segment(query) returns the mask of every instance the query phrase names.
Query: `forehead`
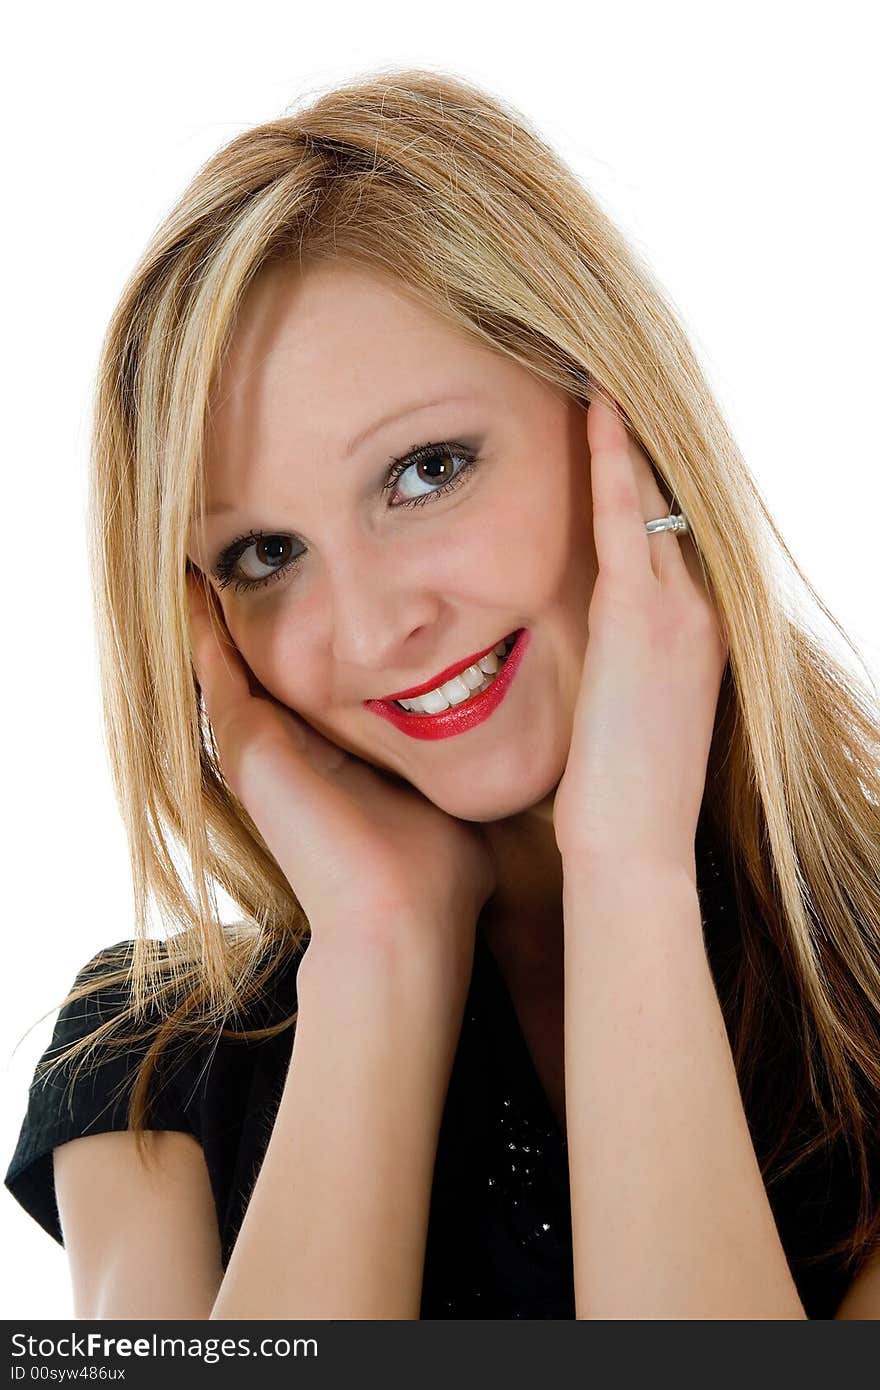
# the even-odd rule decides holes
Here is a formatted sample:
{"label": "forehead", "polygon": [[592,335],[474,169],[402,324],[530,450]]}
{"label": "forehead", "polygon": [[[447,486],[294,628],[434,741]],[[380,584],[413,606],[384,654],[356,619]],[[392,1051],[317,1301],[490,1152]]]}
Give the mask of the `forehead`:
{"label": "forehead", "polygon": [[305,438],[314,423],[326,432],[328,408],[353,427],[423,391],[437,396],[439,388],[473,386],[475,370],[488,388],[501,383],[514,364],[478,344],[411,296],[392,278],[337,262],[310,268],[303,273],[291,265],[275,265],[260,273],[245,298],[212,398],[212,432],[220,442],[245,424],[249,429],[275,412],[298,424]]}
{"label": "forehead", "polygon": [[[558,406],[540,378],[499,351],[485,346],[418,300],[389,275],[340,262],[327,262],[302,269],[293,263],[278,263],[260,272],[245,297],[212,397],[204,462],[207,500],[266,496],[305,477],[311,490],[328,465],[346,460],[379,421],[444,397],[473,403],[469,414],[483,406],[511,428],[529,418],[533,426]],[[439,408],[434,417],[427,408],[421,421],[402,422],[397,434],[414,435],[397,441],[401,450],[414,443],[417,430],[443,426],[448,413]]]}

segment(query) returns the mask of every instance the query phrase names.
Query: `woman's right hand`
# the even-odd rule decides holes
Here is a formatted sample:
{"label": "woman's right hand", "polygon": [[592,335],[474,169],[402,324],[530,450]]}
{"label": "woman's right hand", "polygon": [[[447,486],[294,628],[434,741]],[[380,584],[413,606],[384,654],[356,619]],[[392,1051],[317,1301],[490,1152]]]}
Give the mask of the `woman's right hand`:
{"label": "woman's right hand", "polygon": [[187,573],[192,659],[218,749],[224,778],[253,821],[309,918],[313,944],[324,930],[354,942],[367,935],[383,943],[394,942],[395,932],[405,933],[408,942],[459,974],[466,966],[468,982],[476,918],[495,887],[495,860],[487,838],[479,828],[448,815],[409,785],[377,770],[327,739],[267,692],[252,693],[250,672],[227,629],[219,603],[201,579]]}

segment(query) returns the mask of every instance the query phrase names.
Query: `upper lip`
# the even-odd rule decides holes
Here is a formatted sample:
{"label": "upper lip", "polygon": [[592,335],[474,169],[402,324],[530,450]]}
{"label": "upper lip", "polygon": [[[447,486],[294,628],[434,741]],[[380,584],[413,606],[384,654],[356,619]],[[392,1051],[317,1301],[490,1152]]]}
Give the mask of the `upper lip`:
{"label": "upper lip", "polygon": [[449,666],[433,677],[416,686],[381,697],[387,701],[414,698],[434,689],[444,684],[493,651],[499,640],[504,642],[505,638],[499,638],[487,647],[472,655]]}

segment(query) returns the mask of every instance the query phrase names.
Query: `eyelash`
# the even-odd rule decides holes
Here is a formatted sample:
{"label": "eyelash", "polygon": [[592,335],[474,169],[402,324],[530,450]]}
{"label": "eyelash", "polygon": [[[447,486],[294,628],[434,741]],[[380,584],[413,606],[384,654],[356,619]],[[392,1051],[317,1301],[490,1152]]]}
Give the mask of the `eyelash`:
{"label": "eyelash", "polygon": [[[480,461],[479,453],[465,446],[444,442],[415,446],[404,455],[392,461],[383,484],[383,491],[390,491],[401,477],[410,467],[437,457],[457,458],[464,461],[464,466],[450,479],[435,490],[396,504],[407,507],[418,506],[453,492]],[[253,543],[266,539],[283,538],[283,533],[256,531],[249,532],[234,540],[219,555],[214,567],[214,574],[219,588],[224,588],[231,584],[236,591],[250,591],[266,587],[295,568],[306,552],[302,552],[258,581],[236,577],[235,566],[239,558]]]}

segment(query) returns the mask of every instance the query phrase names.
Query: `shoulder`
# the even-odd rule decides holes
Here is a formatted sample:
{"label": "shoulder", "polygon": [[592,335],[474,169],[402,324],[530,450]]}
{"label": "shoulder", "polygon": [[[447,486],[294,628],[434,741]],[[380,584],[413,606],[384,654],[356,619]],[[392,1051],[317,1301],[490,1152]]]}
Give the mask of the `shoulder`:
{"label": "shoulder", "polygon": [[[231,1020],[210,1025],[201,1020],[196,1003],[188,1014],[175,1009],[173,988],[165,1004],[150,996],[144,1013],[132,1013],[131,968],[135,946],[134,938],[125,938],[100,949],[78,969],[57,1014],[50,1043],[36,1064],[16,1147],[5,1177],[5,1187],[56,1240],[62,1240],[54,1192],[52,1160],[54,1148],[76,1137],[128,1129],[132,1094],[158,1028],[170,1017],[171,1027],[164,1047],[152,1060],[145,1128],[189,1133],[202,1143],[203,1099],[210,1086],[213,1102],[231,1070],[221,1059],[235,1055],[235,1066],[245,1066],[240,1040],[230,1040],[225,1028],[236,1034],[278,1026],[296,1009],[296,960],[286,956],[274,969],[271,956],[259,958],[251,1002]],[[163,941],[153,941],[146,947],[159,964],[167,960],[170,947]],[[198,959],[189,952],[190,963],[198,970]],[[186,1004],[191,991],[185,988],[182,1002]],[[180,957],[187,960],[186,943]]]}
{"label": "shoulder", "polygon": [[[165,1054],[177,1070],[207,1046],[214,1052],[247,1032],[271,1027],[296,1011],[297,975],[301,952],[262,949],[250,933],[247,937],[235,927],[226,927],[230,972],[237,985],[237,1002],[212,1009],[205,984],[205,972],[198,943],[187,933],[172,941],[123,939],[100,949],[79,968],[59,1009],[50,1046],[38,1063],[35,1080],[46,1070],[51,1070],[68,1049],[79,1046],[106,1065],[121,1051],[129,1067],[142,1056],[162,1029],[162,1046],[157,1056],[162,1066],[170,1066]],[[135,1008],[135,947],[142,949],[147,962],[146,993],[140,1007]]]}
{"label": "shoulder", "polygon": [[[58,1020],[65,1032],[81,1032],[90,1024],[110,1018],[133,1003],[133,971],[137,947],[147,960],[149,986],[144,1017],[152,1021],[168,1012],[172,1000],[181,1004],[174,991],[180,984],[195,1013],[200,1002],[194,989],[205,979],[200,947],[193,933],[185,932],[172,940],[150,939],[137,942],[130,937],[101,948],[80,967],[59,1009]],[[272,1002],[276,994],[285,1000],[291,990],[295,997],[295,978],[300,955],[290,952],[278,958],[270,948],[260,949],[257,933],[234,924],[223,927],[225,942],[236,979],[247,979],[253,987],[250,993],[259,1015],[261,1003]],[[241,967],[247,958],[247,970]]]}

